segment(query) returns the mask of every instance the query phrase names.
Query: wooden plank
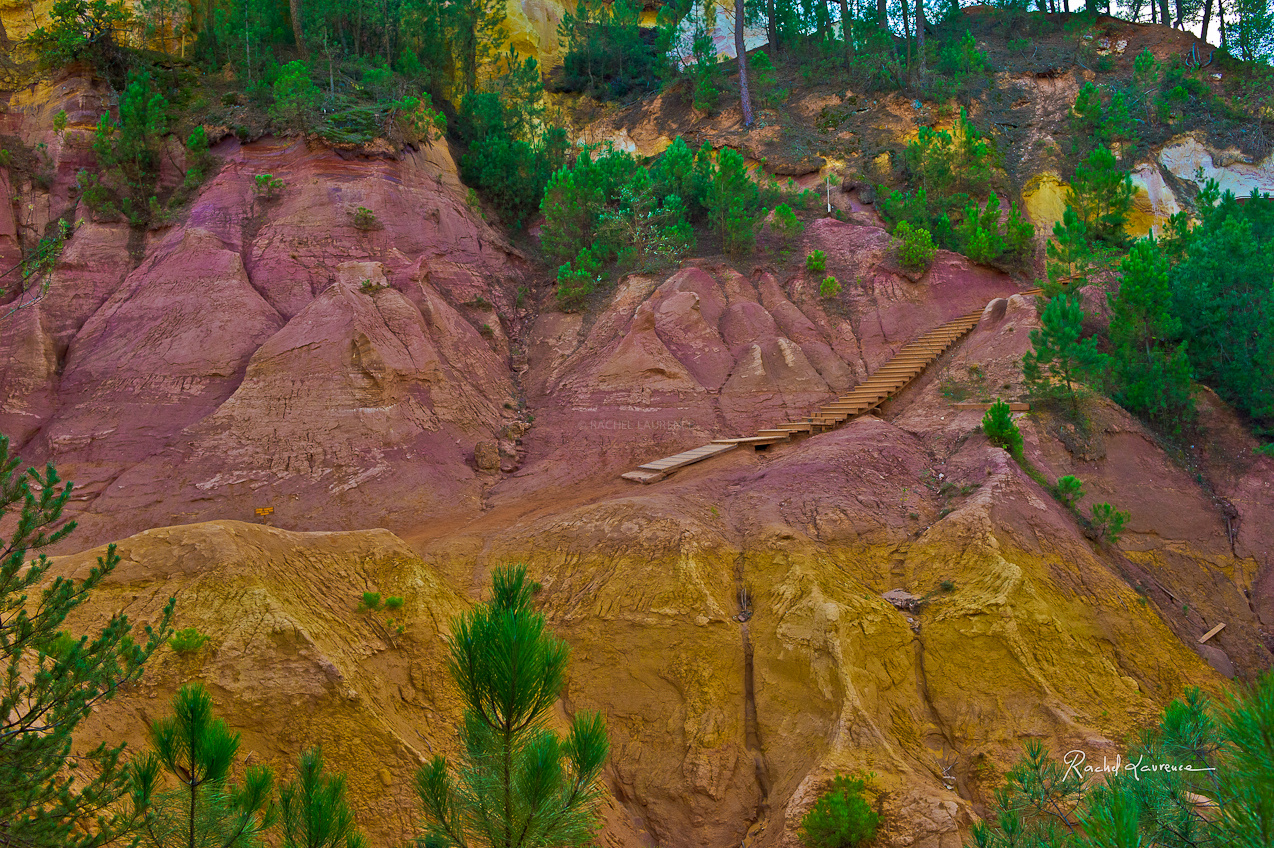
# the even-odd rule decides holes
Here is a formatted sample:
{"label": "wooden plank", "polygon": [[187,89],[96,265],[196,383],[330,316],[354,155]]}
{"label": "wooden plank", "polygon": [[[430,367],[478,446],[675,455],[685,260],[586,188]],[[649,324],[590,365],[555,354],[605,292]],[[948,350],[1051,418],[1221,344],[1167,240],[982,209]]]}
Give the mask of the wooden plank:
{"label": "wooden plank", "polygon": [[621,475],[621,478],[635,482],[646,484],[653,483],[663,479],[666,475],[661,472],[647,472],[638,470],[627,472]]}
{"label": "wooden plank", "polygon": [[669,472],[730,450],[732,445],[710,444],[642,465],[638,467],[639,471]]}
{"label": "wooden plank", "polygon": [[788,440],[790,436],[786,433],[780,436],[756,436],[714,440],[713,444],[737,446],[742,445],[747,445],[770,444]]}
{"label": "wooden plank", "polygon": [[1201,644],[1205,643],[1227,626],[1224,622],[1217,625],[1199,638],[1198,642]]}

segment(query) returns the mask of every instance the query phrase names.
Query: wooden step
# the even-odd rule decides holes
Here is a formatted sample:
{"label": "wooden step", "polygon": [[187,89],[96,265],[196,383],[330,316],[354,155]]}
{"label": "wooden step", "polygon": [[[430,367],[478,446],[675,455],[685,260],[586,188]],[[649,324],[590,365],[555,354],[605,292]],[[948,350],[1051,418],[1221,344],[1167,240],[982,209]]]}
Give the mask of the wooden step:
{"label": "wooden step", "polygon": [[627,472],[621,475],[622,479],[645,484],[657,482],[668,476],[662,472],[657,472],[636,470]]}
{"label": "wooden step", "polygon": [[[835,426],[850,417],[868,412],[887,401],[921,374],[980,322],[984,311],[980,310],[951,320],[906,343],[888,360],[865,380],[832,402],[825,404],[807,418],[783,423],[752,436],[711,440],[710,444],[642,465],[635,471],[620,475],[625,479],[644,483],[658,481],[674,470],[743,445],[758,447],[789,440],[794,434],[819,432],[824,428]],[[958,409],[986,409],[990,404],[955,404]],[[1014,404],[1009,407],[1015,412],[1030,408],[1026,404]],[[1038,288],[1020,293],[1026,295],[1039,293]]]}
{"label": "wooden step", "polygon": [[639,466],[637,470],[642,471],[666,473],[696,462],[718,455],[732,449],[730,446],[713,443],[706,445]]}
{"label": "wooden step", "polygon": [[785,432],[780,435],[766,436],[754,436],[713,440],[712,444],[717,445],[729,445],[733,446],[748,445],[754,446],[761,445],[766,445],[789,440],[790,433]]}

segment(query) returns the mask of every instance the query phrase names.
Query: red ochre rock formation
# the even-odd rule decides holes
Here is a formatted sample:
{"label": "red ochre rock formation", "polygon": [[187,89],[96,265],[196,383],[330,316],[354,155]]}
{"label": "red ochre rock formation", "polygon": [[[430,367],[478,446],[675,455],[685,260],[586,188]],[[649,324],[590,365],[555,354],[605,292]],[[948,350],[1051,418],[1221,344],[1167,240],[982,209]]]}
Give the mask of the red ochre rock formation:
{"label": "red ochre rock formation", "polygon": [[[1221,686],[1209,661],[1247,676],[1270,664],[1263,637],[1274,624],[1274,460],[1253,454],[1251,437],[1220,403],[1204,397],[1204,466],[1184,471],[1139,424],[1107,402],[1092,401],[1093,433],[1081,441],[1044,415],[1021,417],[1028,457],[1051,479],[1073,472],[1086,482],[1088,504],[1105,500],[1133,513],[1128,532],[1115,548],[1086,540],[1072,516],[976,431],[981,413],[951,406],[949,386],[975,372],[990,394],[1017,397],[1036,307],[1010,278],[944,252],[918,281],[898,274],[883,230],[826,220],[810,224],[798,253],[823,248],[845,294],[825,302],[813,275],[700,261],[659,277],[630,275],[594,315],[523,308],[517,288],[534,284],[524,259],[465,204],[448,151],[440,145],[384,159],[351,159],[299,142],[225,143],[216,150],[225,161],[178,224],[140,238],[120,225],[85,222],[69,242],[42,301],[0,322],[0,424],[30,463],[54,462],[77,486],[78,547],[120,539],[124,563],[75,623],[98,626],[116,609],[144,621],[176,594],[179,627],[196,626],[213,638],[198,655],[161,654],[141,686],[92,716],[84,738],[140,739],[182,681],[203,679],[254,757],[282,766],[315,741],[350,775],[360,817],[377,845],[399,844],[416,826],[410,775],[430,752],[453,752],[458,706],[443,667],[449,618],[481,594],[495,565],[527,561],[552,624],[575,648],[561,714],[592,707],[606,713],[612,741],[604,844],[795,846],[799,819],[836,771],[876,771],[888,844],[952,847],[1028,738],[1101,756],[1190,684]],[[643,488],[616,479],[634,464],[798,415],[865,377],[921,331],[986,305],[980,326],[880,413],[763,453],[743,448]],[[405,596],[406,634],[395,640],[356,607],[364,590]],[[472,452],[479,441],[520,454],[518,471],[478,473]],[[880,596],[892,588],[930,599],[917,613],[900,612]],[[267,172],[287,183],[279,200],[255,196],[252,177]],[[1218,652],[1193,651],[1198,635],[1223,620]],[[57,570],[83,572],[101,549],[60,558]],[[375,212],[381,229],[355,230],[351,215],[360,205]],[[240,523],[265,505],[276,528]],[[59,163],[81,155],[73,139],[54,153]]]}

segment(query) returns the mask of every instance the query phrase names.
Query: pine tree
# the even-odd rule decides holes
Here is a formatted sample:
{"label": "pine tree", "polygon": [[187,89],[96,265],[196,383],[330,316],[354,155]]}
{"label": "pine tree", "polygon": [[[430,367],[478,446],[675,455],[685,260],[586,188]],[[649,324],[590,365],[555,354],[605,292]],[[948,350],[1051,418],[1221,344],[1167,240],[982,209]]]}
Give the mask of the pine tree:
{"label": "pine tree", "polygon": [[1081,339],[1083,314],[1079,295],[1066,293],[1053,298],[1046,305],[1041,315],[1041,328],[1032,331],[1030,335],[1034,350],[1023,357],[1023,372],[1029,390],[1034,397],[1042,399],[1053,399],[1067,402],[1073,415],[1079,415],[1078,399],[1080,381],[1090,375],[1099,374],[1105,365],[1106,356],[1098,352],[1096,338]]}
{"label": "pine tree", "polygon": [[712,226],[717,229],[722,239],[725,250],[730,253],[745,254],[752,249],[755,237],[754,228],[759,205],[759,189],[748,173],[742,155],[731,148],[725,148],[719,153],[707,195],[707,205]]}
{"label": "pine tree", "polygon": [[[72,492],[71,483],[63,484],[51,464],[42,476],[35,470],[20,471],[20,459],[9,454],[9,440],[0,434],[0,520],[17,507],[17,522],[0,521],[12,529],[8,542],[0,538],[0,645],[5,669],[0,681],[0,845],[30,848],[94,848],[112,841],[132,826],[132,819],[113,805],[127,790],[128,772],[119,759],[124,746],[100,745],[78,756],[94,768],[69,771],[75,729],[92,709],[113,697],[120,687],[138,679],[148,658],[171,634],[172,599],[155,627],[146,626],[144,644],[132,639],[128,618],[117,613],[98,635],[75,637],[62,629],[65,620],[121,562],[112,545],[81,583],[58,575],[43,590],[52,566],[42,553],[32,560],[33,553],[67,538],[76,525],[60,518]],[[37,591],[39,600],[31,602],[28,594]]]}
{"label": "pine tree", "polygon": [[1135,194],[1130,173],[1118,166],[1115,156],[1106,147],[1097,147],[1078,167],[1066,202],[1075,209],[1092,237],[1119,244],[1125,239],[1124,228]]}
{"label": "pine tree", "polygon": [[428,825],[425,839],[439,845],[513,847],[519,845],[581,846],[588,843],[596,827],[595,807],[601,795],[598,780],[609,749],[604,722],[599,714],[576,714],[566,740],[544,726],[549,710],[561,694],[569,647],[545,629],[544,616],[532,610],[531,597],[538,587],[527,579],[524,565],[499,568],[493,576],[493,599],[452,620],[449,667],[467,709],[460,735],[464,753],[454,775],[441,755],[419,770],[415,781]]}
{"label": "pine tree", "polygon": [[[240,735],[229,730],[222,719],[214,718],[211,695],[200,684],[188,684],[180,689],[172,701],[173,715],[156,721],[150,728],[151,752],[133,763],[134,780],[133,797],[135,808],[145,820],[143,843],[149,848],[246,848],[257,844],[261,835],[276,822],[277,810],[273,801],[273,772],[266,766],[249,766],[240,785],[231,781],[231,772],[239,746]],[[165,771],[179,784],[177,789],[160,790],[160,772]]]}
{"label": "pine tree", "polygon": [[1123,278],[1118,293],[1107,294],[1112,313],[1109,332],[1114,348],[1112,364],[1115,400],[1131,412],[1144,418],[1162,431],[1176,433],[1193,415],[1190,369],[1184,344],[1180,344],[1181,322],[1171,315],[1171,292],[1168,263],[1152,239],[1138,241],[1123,264]]}
{"label": "pine tree", "polygon": [[325,772],[321,748],[313,747],[302,752],[299,758],[296,781],[280,786],[280,821],[284,848],[366,848],[366,840],[356,829],[353,815],[345,798],[345,778],[343,774],[330,775]]}
{"label": "pine tree", "polygon": [[1054,239],[1047,244],[1047,282],[1044,286],[1046,294],[1052,298],[1066,289],[1078,289],[1088,285],[1087,274],[1094,255],[1088,239],[1087,227],[1074,208],[1067,205],[1062,221],[1056,222],[1053,229]]}

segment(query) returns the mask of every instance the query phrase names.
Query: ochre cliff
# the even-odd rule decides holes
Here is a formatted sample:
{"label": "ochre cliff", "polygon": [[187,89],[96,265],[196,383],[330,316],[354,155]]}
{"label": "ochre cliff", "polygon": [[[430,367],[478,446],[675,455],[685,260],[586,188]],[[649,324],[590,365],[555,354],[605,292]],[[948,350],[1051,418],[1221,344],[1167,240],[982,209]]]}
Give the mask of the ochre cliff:
{"label": "ochre cliff", "polygon": [[[1198,463],[1186,468],[1117,406],[1093,400],[1093,432],[1082,436],[1039,413],[1021,417],[1028,457],[1051,479],[1072,473],[1085,480],[1088,504],[1106,500],[1133,515],[1118,546],[1090,542],[1071,515],[977,431],[981,411],[957,409],[949,399],[958,384],[1008,398],[1022,395],[1020,361],[1039,318],[1017,280],[942,252],[925,275],[904,274],[869,210],[848,205],[852,221],[812,221],[794,255],[822,248],[845,293],[825,300],[794,258],[739,265],[709,257],[654,276],[626,276],[606,303],[583,316],[555,311],[548,278],[468,205],[446,145],[355,156],[299,141],[219,142],[220,168],[174,225],[144,234],[87,219],[69,188],[88,151],[94,89],[69,80],[14,100],[8,129],[48,145],[54,173],[48,191],[27,184],[0,246],[68,211],[80,224],[38,302],[0,320],[0,426],[29,463],[53,462],[78,488],[72,511],[81,524],[55,569],[82,574],[115,538],[124,562],[74,624],[94,627],[119,609],[144,622],[176,595],[178,627],[197,627],[212,638],[196,655],[158,654],[142,683],[90,718],[84,737],[141,740],[181,682],[203,680],[253,759],[285,767],[305,745],[321,742],[333,764],[349,772],[358,816],[377,846],[397,845],[416,831],[411,775],[425,757],[454,751],[459,706],[444,668],[449,618],[480,598],[494,566],[521,560],[544,587],[537,600],[574,650],[559,720],[579,709],[602,709],[613,743],[602,841],[613,846],[796,846],[795,825],[835,771],[872,771],[887,844],[953,848],[1027,739],[1101,756],[1191,684],[1211,689],[1269,666],[1274,607],[1274,460],[1256,455],[1244,426],[1205,392]],[[776,423],[853,385],[924,329],[985,306],[979,327],[881,412],[793,444],[736,451],[647,487],[617,477],[644,460]],[[397,637],[356,608],[364,590],[404,596],[405,633]],[[895,588],[929,599],[919,611],[901,612],[881,597]],[[287,183],[277,201],[252,192],[261,172]],[[375,212],[380,229],[356,230],[351,215],[360,205]],[[48,118],[62,107],[73,117],[65,139],[52,133]],[[498,468],[477,460],[479,442],[496,451]],[[1203,647],[1197,637],[1221,621],[1228,627]]]}

